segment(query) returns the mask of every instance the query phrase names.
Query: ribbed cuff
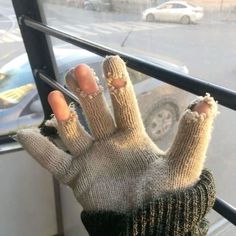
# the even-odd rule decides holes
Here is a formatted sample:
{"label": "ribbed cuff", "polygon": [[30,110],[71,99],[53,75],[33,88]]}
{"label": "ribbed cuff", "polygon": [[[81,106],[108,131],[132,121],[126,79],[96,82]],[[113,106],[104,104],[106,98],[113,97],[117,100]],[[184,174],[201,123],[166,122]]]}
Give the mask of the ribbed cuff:
{"label": "ribbed cuff", "polygon": [[203,170],[199,182],[190,188],[161,196],[155,200],[146,204],[141,208],[124,213],[120,213],[109,211],[83,211],[81,215],[82,220],[90,236],[101,236],[99,235],[108,236],[127,236],[131,235],[142,236],[194,236],[205,235],[208,229],[207,222],[204,218],[207,213],[213,206],[215,199],[215,186],[212,174],[207,170]]}

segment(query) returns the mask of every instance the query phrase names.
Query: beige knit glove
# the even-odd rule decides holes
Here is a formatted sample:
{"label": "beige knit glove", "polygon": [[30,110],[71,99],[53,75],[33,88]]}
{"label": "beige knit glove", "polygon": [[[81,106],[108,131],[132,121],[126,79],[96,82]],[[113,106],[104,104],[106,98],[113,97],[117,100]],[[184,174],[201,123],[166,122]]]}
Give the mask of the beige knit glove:
{"label": "beige knit glove", "polygon": [[[81,204],[85,210],[109,210],[121,212],[138,207],[143,203],[151,200],[162,194],[193,185],[198,180],[202,170],[213,120],[217,111],[217,106],[213,98],[208,95],[198,98],[183,114],[176,137],[170,149],[166,152],[161,151],[148,136],[143,125],[132,85],[124,62],[117,56],[110,56],[105,59],[103,66],[104,73],[111,95],[114,111],[115,123],[103,96],[102,87],[96,93],[88,95],[81,91],[77,86],[72,73],[67,75],[67,84],[71,91],[78,96],[90,128],[91,136],[87,133],[79,122],[76,114],[73,110],[69,120],[60,123],[53,119],[49,122],[55,126],[62,141],[71,154],[71,156],[57,147],[45,137],[41,135],[39,130],[28,129],[19,131],[17,135],[19,141],[23,146],[41,165],[47,169],[62,182],[70,186],[73,190],[76,198]],[[210,110],[207,115],[203,113],[192,112],[191,108],[199,101],[203,101],[209,104]],[[118,78],[125,80],[124,87],[117,89],[112,86],[112,81]]]}

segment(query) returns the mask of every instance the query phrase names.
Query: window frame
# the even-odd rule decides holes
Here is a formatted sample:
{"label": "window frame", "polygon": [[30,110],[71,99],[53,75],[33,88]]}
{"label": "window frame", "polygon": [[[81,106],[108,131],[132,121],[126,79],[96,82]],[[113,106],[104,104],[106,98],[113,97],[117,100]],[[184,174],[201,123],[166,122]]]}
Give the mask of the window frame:
{"label": "window frame", "polygon": [[[205,82],[188,75],[183,75],[160,67],[154,64],[128,54],[123,53],[113,49],[105,47],[104,45],[98,45],[93,42],[75,37],[58,30],[52,28],[44,23],[46,22],[42,9],[37,0],[12,0],[16,15],[30,63],[38,90],[41,101],[44,109],[45,119],[49,118],[51,113],[45,94],[47,94],[55,88],[60,90],[76,102],[79,101],[67,89],[59,85],[56,80],[58,73],[52,48],[48,35],[52,36],[102,56],[109,54],[113,55],[118,54],[127,62],[127,65],[133,69],[177,87],[198,95],[203,95],[207,91],[218,100],[220,104],[231,109],[236,110],[236,105],[234,101],[236,100],[236,92],[227,88]],[[220,198],[217,198],[213,209],[233,224],[236,225],[236,209]],[[58,225],[58,232],[63,233],[63,228],[60,209],[57,209]],[[43,94],[39,92],[43,90]]]}

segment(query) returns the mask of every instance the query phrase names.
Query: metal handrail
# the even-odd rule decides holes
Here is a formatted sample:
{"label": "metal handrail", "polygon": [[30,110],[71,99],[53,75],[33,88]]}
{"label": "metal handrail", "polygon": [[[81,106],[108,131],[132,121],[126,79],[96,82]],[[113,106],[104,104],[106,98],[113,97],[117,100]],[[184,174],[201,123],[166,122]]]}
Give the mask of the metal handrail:
{"label": "metal handrail", "polygon": [[236,91],[229,89],[207,82],[201,80],[197,78],[187,75],[182,74],[163,68],[159,66],[154,63],[145,61],[139,58],[104,46],[81,38],[76,37],[36,21],[26,16],[22,16],[18,19],[20,24],[24,24],[29,27],[36,30],[55,37],[62,40],[79,47],[87,50],[104,57],[107,55],[118,55],[126,62],[128,66],[138,71],[179,88],[197,95],[203,95],[207,92],[211,94],[220,104],[231,109],[236,110]]}
{"label": "metal handrail", "polygon": [[223,200],[217,197],[215,203],[213,207],[213,209],[229,221],[236,226],[236,208],[231,205]]}

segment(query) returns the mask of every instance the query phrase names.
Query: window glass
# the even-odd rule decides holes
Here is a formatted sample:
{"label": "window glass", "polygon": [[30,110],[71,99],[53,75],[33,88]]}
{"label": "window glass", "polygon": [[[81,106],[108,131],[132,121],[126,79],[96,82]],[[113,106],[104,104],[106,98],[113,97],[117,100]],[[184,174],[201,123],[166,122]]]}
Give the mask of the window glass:
{"label": "window glass", "polygon": [[186,6],[181,4],[173,4],[173,8],[186,8]]}
{"label": "window glass", "polygon": [[[30,101],[23,109],[20,115],[20,117],[27,116],[29,114],[35,113],[32,110],[35,108],[33,107],[37,108],[37,106],[40,106],[39,100],[39,96],[37,95],[35,96],[34,97],[34,98],[30,100]],[[40,109],[38,110],[42,113],[43,112],[42,109]]]}
{"label": "window glass", "polygon": [[[175,17],[167,14],[159,15],[152,9],[157,5],[157,1],[115,1],[47,0],[41,0],[48,25],[81,38],[96,42],[121,51],[129,53],[168,69],[198,77],[202,80],[236,90],[235,75],[236,59],[235,55],[236,15],[236,1],[200,1],[193,1],[196,5],[188,4],[195,8],[192,16],[180,15]],[[1,5],[0,24],[0,47],[1,51],[0,72],[0,136],[15,133],[17,129],[30,126],[37,126],[43,119],[43,114],[34,81],[10,1],[6,1]],[[171,143],[175,134],[180,116],[188,103],[196,96],[130,69],[130,74],[148,134],[162,149],[167,149]],[[234,111],[220,106],[220,114],[216,120],[211,142],[208,151],[206,165],[214,172],[217,188],[217,195],[236,206],[235,178],[235,135],[236,131]],[[56,60],[59,70],[59,82],[64,85],[64,77],[67,70],[79,63],[87,63],[93,68],[101,80],[101,84],[105,86],[102,74],[101,65],[103,58],[81,49],[74,47],[51,37]],[[209,235],[233,235],[235,230],[220,216],[213,212],[209,217],[212,224]],[[108,93],[105,98],[109,101]],[[159,4],[167,1],[158,1]]]}
{"label": "window glass", "polygon": [[196,5],[188,2],[188,6],[189,5],[193,7],[196,7]]}
{"label": "window glass", "polygon": [[[233,77],[236,58],[234,54],[235,43],[235,11],[236,3],[234,0],[225,2],[203,2],[196,4],[194,12],[192,16],[180,15],[174,17],[170,15],[156,15],[150,7],[155,6],[155,1],[110,1],[110,4],[104,4],[100,1],[96,1],[96,8],[89,10],[84,4],[77,7],[72,4],[67,5],[65,1],[45,1],[44,8],[48,23],[54,27],[77,36],[97,42],[124,51],[135,53],[139,55],[147,55],[151,54],[154,57],[166,57],[169,62],[177,61],[187,66],[191,75],[213,83],[234,89],[236,88]],[[148,22],[148,14],[153,14],[152,22]],[[92,5],[94,1],[86,1]],[[97,5],[102,9],[97,10]],[[155,18],[159,23],[154,23]],[[227,57],[230,60],[222,60]]]}
{"label": "window glass", "polygon": [[173,8],[174,5],[172,4],[165,4],[157,8],[162,9],[168,9]]}
{"label": "window glass", "polygon": [[43,112],[29,63],[27,55],[25,51],[21,36],[16,19],[11,1],[1,1],[0,12],[0,49],[1,53],[0,60],[0,136],[6,136],[10,134],[14,134],[18,129],[25,127],[38,126],[43,120]]}
{"label": "window glass", "polygon": [[215,235],[224,236],[231,236],[236,234],[236,227],[225,219],[226,218],[222,218],[219,214],[212,210],[209,214],[208,220],[210,221],[211,226],[208,231],[207,236],[217,236]]}
{"label": "window glass", "polygon": [[[236,16],[235,18],[236,1],[219,2],[215,1],[199,2],[194,0],[194,5],[188,4],[189,6],[194,7],[192,16],[180,14],[175,15],[159,14],[155,10],[157,5],[156,1],[111,1],[106,5],[97,0],[96,5],[89,1],[83,5],[69,4],[59,1],[54,2],[46,1],[43,6],[49,25],[81,38],[87,39],[112,48],[135,55],[147,61],[154,62],[160,66],[196,77],[211,83],[235,90],[236,86],[234,77],[236,61],[235,52]],[[187,104],[196,96],[154,79],[138,74],[134,76],[131,70],[131,74],[143,119],[148,133],[161,148],[166,149],[171,143],[176,132],[179,116],[185,109]],[[221,114],[217,117],[212,135],[212,139],[207,154],[206,166],[212,170],[216,178],[217,194],[231,204],[236,205],[234,189],[236,176],[233,168],[235,164],[235,146],[234,142],[236,129],[235,122],[235,111],[219,106]],[[212,223],[212,236],[216,232],[220,235],[225,235],[221,228],[215,228],[224,219],[216,213],[208,217]],[[54,47],[60,45],[68,46],[61,41],[52,38]],[[77,62],[90,63],[83,53]],[[161,4],[166,1],[157,1]]]}

